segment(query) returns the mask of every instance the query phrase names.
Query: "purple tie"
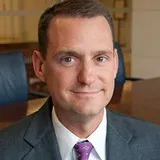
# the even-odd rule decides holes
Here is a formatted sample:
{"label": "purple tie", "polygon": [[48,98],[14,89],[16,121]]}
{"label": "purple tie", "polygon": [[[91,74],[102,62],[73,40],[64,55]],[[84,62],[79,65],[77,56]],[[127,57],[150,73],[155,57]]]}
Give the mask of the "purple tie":
{"label": "purple tie", "polygon": [[77,145],[76,143],[74,147],[76,152],[77,158],[77,160],[88,160],[89,156],[90,153],[93,147],[93,145],[88,141],[84,141],[82,142],[78,142]]}

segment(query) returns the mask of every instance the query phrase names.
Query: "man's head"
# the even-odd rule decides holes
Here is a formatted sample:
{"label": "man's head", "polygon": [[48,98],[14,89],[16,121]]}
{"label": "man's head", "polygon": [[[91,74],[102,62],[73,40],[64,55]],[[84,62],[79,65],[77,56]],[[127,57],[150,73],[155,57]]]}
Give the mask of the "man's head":
{"label": "man's head", "polygon": [[59,16],[73,17],[90,18],[98,16],[104,16],[106,19],[110,27],[112,33],[113,39],[114,42],[114,38],[113,23],[112,18],[108,11],[108,10],[105,9],[99,1],[100,0],[64,0],[63,2],[56,4],[49,8],[44,12],[40,18],[38,28],[38,34],[39,46],[39,50],[44,57],[47,51],[48,39],[48,28],[50,23],[54,17]]}
{"label": "man's head", "polygon": [[[59,14],[55,15],[47,12],[52,12],[52,9],[48,9],[42,16],[40,20],[39,30],[40,46],[40,51],[34,51],[33,58],[33,62],[35,73],[42,81],[47,83],[48,89],[53,101],[57,115],[58,115],[59,119],[65,123],[71,118],[70,122],[73,122],[73,118],[81,121],[85,120],[85,117],[96,117],[101,120],[104,108],[109,102],[112,96],[114,85],[114,80],[116,76],[118,63],[117,60],[117,53],[113,46],[113,34],[111,27],[112,22],[108,22],[102,13],[105,13],[99,2],[95,0],[69,0],[52,7]],[[44,33],[42,33],[43,25],[46,33],[46,38],[43,39]],[[68,13],[65,14],[63,10],[67,5],[68,9],[64,10]],[[45,22],[47,18],[50,19],[48,25]],[[58,9],[61,4],[60,10]],[[71,10],[70,10],[69,6],[71,6]],[[48,15],[48,17],[42,17]],[[45,54],[45,57],[41,54]],[[81,17],[80,14],[80,9],[81,11]],[[45,21],[42,22],[43,18]]]}

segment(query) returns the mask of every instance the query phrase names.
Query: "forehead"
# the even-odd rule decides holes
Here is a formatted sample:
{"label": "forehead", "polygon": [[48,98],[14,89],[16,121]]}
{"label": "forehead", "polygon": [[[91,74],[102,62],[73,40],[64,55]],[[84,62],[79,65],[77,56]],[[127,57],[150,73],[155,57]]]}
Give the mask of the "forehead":
{"label": "forehead", "polygon": [[97,47],[97,45],[102,46],[107,45],[111,47],[112,49],[113,45],[113,42],[112,33],[109,25],[107,21],[104,16],[99,16],[91,18],[86,18],[68,17],[64,17],[61,16],[53,18],[53,19],[50,24],[48,30],[48,42],[53,45],[61,45],[59,46],[66,45],[70,45],[74,46],[81,45],[89,45],[88,47],[91,47],[90,45],[95,44]]}

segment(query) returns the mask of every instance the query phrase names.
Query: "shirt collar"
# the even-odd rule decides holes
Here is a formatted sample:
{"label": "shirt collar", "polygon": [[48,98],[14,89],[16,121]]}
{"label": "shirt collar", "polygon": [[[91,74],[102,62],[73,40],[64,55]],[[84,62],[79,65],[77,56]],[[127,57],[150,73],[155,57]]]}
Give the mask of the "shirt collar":
{"label": "shirt collar", "polygon": [[[64,126],[59,120],[55,112],[54,107],[53,108],[52,112],[52,116],[53,126],[54,126],[57,139],[60,150],[61,155],[62,159],[66,159],[67,155],[71,153],[74,146],[78,141],[82,141],[82,139],[81,139],[75,135]],[[87,140],[91,142],[94,147],[95,150],[100,158],[101,159],[105,159],[106,149],[106,142],[107,126],[107,122],[106,109],[104,109],[104,113],[102,121],[98,127],[87,139],[83,139],[83,140]],[[100,137],[102,138],[99,138]]]}
{"label": "shirt collar", "polygon": [[55,131],[58,143],[59,146],[62,159],[66,159],[66,158],[68,155],[72,150],[74,146],[77,142],[80,139],[76,136],[63,125],[59,120],[55,112],[54,108],[53,106],[52,114],[52,118],[53,124]]}
{"label": "shirt collar", "polygon": [[104,109],[104,113],[103,118],[100,124],[96,130],[86,139],[91,142],[94,147],[95,150],[99,156],[101,160],[105,159],[106,155],[106,139],[107,135],[106,137],[107,133],[107,122],[106,109]]}

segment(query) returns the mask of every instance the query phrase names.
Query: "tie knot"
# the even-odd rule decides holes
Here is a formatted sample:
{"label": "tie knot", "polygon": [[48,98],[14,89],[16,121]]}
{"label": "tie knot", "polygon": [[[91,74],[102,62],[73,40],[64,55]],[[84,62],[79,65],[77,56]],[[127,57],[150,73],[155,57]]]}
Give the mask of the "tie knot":
{"label": "tie knot", "polygon": [[77,145],[76,143],[74,147],[77,154],[77,156],[78,160],[88,160],[89,156],[90,153],[93,147],[93,145],[88,141],[81,141],[83,142],[78,142]]}

